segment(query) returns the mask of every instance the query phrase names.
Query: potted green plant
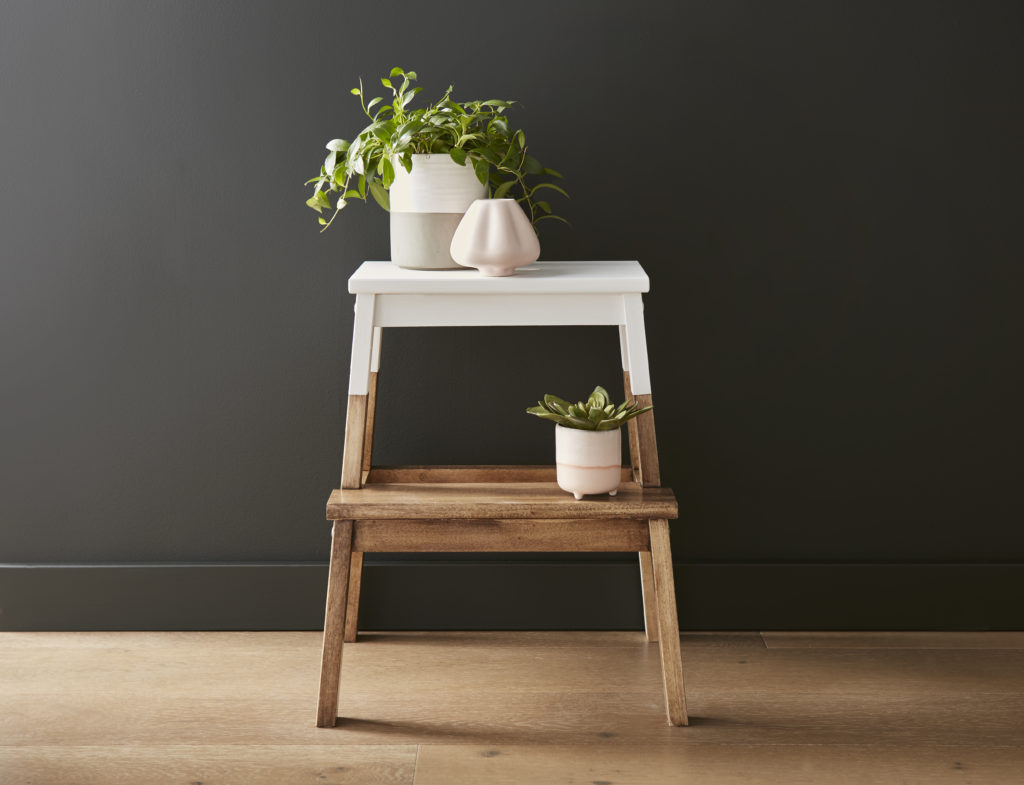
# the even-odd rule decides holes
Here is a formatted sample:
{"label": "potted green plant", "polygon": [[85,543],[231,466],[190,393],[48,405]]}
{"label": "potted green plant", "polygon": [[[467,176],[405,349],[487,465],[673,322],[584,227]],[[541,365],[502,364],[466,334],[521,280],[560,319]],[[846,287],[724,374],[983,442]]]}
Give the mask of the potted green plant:
{"label": "potted green plant", "polygon": [[451,85],[437,101],[423,108],[410,109],[410,104],[422,88],[413,86],[418,74],[396,67],[380,82],[391,94],[389,102],[383,97],[369,97],[362,82],[353,90],[370,122],[353,140],[331,139],[319,175],[306,182],[314,189],[306,204],[321,214],[318,223],[327,229],[350,200],[371,197],[390,214],[392,261],[401,266],[422,269],[458,269],[450,254],[451,241],[460,220],[473,201],[482,198],[513,198],[521,205],[534,228],[544,219],[561,220],[540,192],[548,190],[567,196],[565,190],[551,180],[562,178],[558,172],[543,166],[527,152],[525,132],[510,125],[505,112],[516,102],[504,100],[454,101]]}
{"label": "potted green plant", "polygon": [[653,406],[642,406],[631,399],[615,406],[605,389],[598,385],[586,400],[574,404],[548,393],[538,405],[525,410],[530,414],[555,422],[557,478],[559,487],[573,494],[578,501],[584,494],[616,494],[620,479],[621,465],[621,426],[637,416],[651,410]]}

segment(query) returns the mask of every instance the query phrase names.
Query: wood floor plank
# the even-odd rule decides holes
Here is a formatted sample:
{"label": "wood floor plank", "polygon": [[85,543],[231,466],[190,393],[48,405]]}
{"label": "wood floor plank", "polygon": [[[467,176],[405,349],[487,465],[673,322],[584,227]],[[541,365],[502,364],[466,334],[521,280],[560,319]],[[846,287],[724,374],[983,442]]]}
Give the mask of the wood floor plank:
{"label": "wood floor plank", "polygon": [[173,745],[150,747],[118,746],[46,746],[0,747],[0,780],[6,785],[149,785],[227,785],[232,782],[250,785],[286,785],[292,783],[318,783],[322,785],[411,785],[414,779],[417,745],[350,745],[342,747],[261,744],[227,746],[197,745]]}
{"label": "wood floor plank", "polygon": [[869,745],[887,749],[957,746],[966,752],[1024,745],[1024,652],[1012,650],[764,649],[757,634],[682,636],[690,727],[676,729],[665,724],[657,649],[635,633],[384,633],[348,647],[342,676],[344,720],[336,729],[316,729],[312,722],[320,654],[318,633],[13,633],[0,637],[0,745],[22,747],[240,745],[331,746],[370,745],[749,745]]}
{"label": "wood floor plank", "polygon": [[[544,641],[544,634],[369,634],[346,647],[341,690],[405,690],[424,696],[438,692],[484,694],[513,687],[532,692],[573,692],[606,691],[607,684],[656,692],[661,691],[657,645],[645,642],[641,633],[597,633],[580,637],[550,636],[554,646],[524,645]],[[684,671],[689,689],[728,694],[752,690],[781,696],[794,690],[828,696],[877,692],[908,697],[939,697],[949,691],[977,693],[1024,693],[1024,650],[932,650],[762,649],[747,638],[683,637]],[[158,647],[48,647],[0,650],[0,694],[76,693],[133,695],[142,691],[177,697],[200,693],[209,697],[258,696],[285,698],[305,694],[317,677],[319,635],[307,634],[302,645],[274,646],[218,644],[208,636],[206,645]],[[603,640],[612,645],[567,645],[574,640]]]}
{"label": "wood floor plank", "polygon": [[335,729],[316,729],[310,719],[315,702],[315,682],[305,695],[268,698],[256,695],[214,698],[202,695],[167,697],[141,691],[133,698],[124,693],[114,696],[95,695],[3,696],[0,700],[0,739],[10,746],[127,744],[145,746],[161,744],[250,744],[269,739],[278,744],[578,744],[585,743],[874,744],[880,746],[933,745],[979,747],[1024,745],[1024,702],[1019,695],[949,695],[939,698],[853,694],[827,697],[816,693],[777,694],[753,691],[725,693],[691,690],[687,701],[692,725],[684,729],[666,725],[661,692],[537,692],[492,689],[484,695],[469,693],[345,692],[343,705],[344,717]]}
{"label": "wood floor plank", "polygon": [[1019,785],[1024,762],[1024,750],[1018,748],[972,751],[957,747],[878,748],[873,746],[702,744],[698,745],[511,746],[437,745],[421,747],[415,785],[449,785],[453,783],[487,783],[491,785],[520,785],[527,782],[548,785],[575,785],[582,782],[597,785],[778,785],[890,785],[894,783],[926,783],[933,785],[970,782],[988,785]]}
{"label": "wood floor plank", "polygon": [[934,632],[903,631],[899,632],[762,632],[766,648],[813,648],[892,649],[896,648],[915,649],[1024,649],[1024,631],[976,631]]}
{"label": "wood floor plank", "polygon": [[[270,651],[297,650],[320,645],[321,633],[317,631],[229,632],[179,631],[143,631],[87,632],[0,632],[0,657],[7,651],[22,648],[43,648],[80,649],[84,648],[123,649],[147,648],[222,651]],[[376,631],[360,632],[360,640],[384,640],[393,644],[438,646],[461,645],[469,646],[489,642],[506,647],[620,646],[632,647],[644,641],[643,631]],[[682,632],[683,644],[718,647],[765,648],[759,632]]]}

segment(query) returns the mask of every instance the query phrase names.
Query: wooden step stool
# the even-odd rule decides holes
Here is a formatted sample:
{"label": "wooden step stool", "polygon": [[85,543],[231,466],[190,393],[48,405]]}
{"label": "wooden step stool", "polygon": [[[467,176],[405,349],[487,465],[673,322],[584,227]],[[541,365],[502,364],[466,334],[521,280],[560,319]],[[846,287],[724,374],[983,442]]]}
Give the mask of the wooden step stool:
{"label": "wooden step stool", "polygon": [[579,501],[557,487],[554,467],[493,466],[451,467],[371,467],[371,456],[381,332],[384,327],[432,326],[619,325],[625,395],[647,405],[651,400],[641,293],[649,290],[648,278],[637,262],[540,262],[509,278],[485,278],[475,271],[423,272],[404,270],[386,262],[365,262],[349,280],[349,291],[357,295],[341,488],[330,493],[326,515],[333,523],[317,722],[323,728],[336,723],[343,644],[356,639],[362,559],[366,552],[638,552],[647,638],[660,644],[668,720],[671,725],[687,725],[668,521],[678,516],[673,491],[661,487],[652,411],[629,422],[631,467],[625,467],[617,496],[589,496]]}

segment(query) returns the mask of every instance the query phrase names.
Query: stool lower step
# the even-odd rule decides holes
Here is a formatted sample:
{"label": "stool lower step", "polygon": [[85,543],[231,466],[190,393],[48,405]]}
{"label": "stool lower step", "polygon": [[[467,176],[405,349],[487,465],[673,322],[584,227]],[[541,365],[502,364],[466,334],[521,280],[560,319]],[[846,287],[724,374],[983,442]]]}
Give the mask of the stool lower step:
{"label": "stool lower step", "polygon": [[370,483],[361,488],[333,490],[327,504],[326,517],[330,520],[359,519],[419,519],[423,520],[482,519],[673,519],[679,516],[674,493],[668,488],[645,488],[635,482],[622,482],[616,496],[588,496],[579,501],[552,482],[418,483]]}

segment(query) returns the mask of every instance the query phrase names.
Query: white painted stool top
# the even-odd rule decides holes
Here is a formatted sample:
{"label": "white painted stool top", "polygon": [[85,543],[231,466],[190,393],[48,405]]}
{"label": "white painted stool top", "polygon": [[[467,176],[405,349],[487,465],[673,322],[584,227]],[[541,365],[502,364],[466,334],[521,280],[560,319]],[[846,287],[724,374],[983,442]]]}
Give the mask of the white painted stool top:
{"label": "white painted stool top", "polygon": [[379,369],[381,329],[394,327],[555,326],[618,325],[623,368],[629,371],[633,395],[650,394],[650,384],[642,296],[651,289],[648,277],[638,261],[564,261],[536,262],[507,277],[488,277],[473,269],[445,271],[420,271],[401,268],[389,262],[365,261],[349,279],[349,291],[356,295],[349,395],[367,395],[370,374]]}
{"label": "white painted stool top", "polygon": [[649,279],[638,261],[552,261],[536,262],[518,269],[514,275],[503,277],[487,277],[475,270],[411,270],[402,268],[389,262],[368,261],[363,263],[349,279],[349,292],[355,294],[537,294],[644,293],[650,291]]}

